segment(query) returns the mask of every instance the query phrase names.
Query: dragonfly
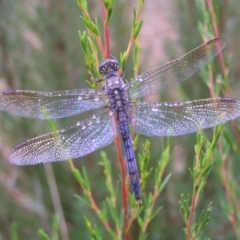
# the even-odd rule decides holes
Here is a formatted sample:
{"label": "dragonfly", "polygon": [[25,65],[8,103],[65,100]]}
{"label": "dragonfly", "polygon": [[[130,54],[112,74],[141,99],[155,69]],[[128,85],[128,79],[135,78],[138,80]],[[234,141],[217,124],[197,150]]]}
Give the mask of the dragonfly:
{"label": "dragonfly", "polygon": [[140,75],[128,82],[118,73],[120,66],[118,60],[112,56],[104,60],[99,67],[100,74],[104,76],[104,87],[98,91],[90,88],[48,92],[17,90],[6,90],[0,94],[0,110],[6,111],[17,116],[39,119],[56,119],[68,117],[92,110],[97,110],[92,116],[69,127],[24,141],[16,146],[12,151],[9,157],[10,164],[23,165],[32,165],[74,159],[87,155],[112,143],[117,136],[121,137],[131,189],[137,202],[141,202],[140,184],[137,165],[130,132],[130,124],[135,133],[151,137],[156,136],[161,137],[182,135],[192,133],[205,128],[210,128],[237,118],[240,114],[240,100],[228,97],[211,98],[191,101],[171,103],[163,102],[159,103],[147,102],[142,101],[142,98],[168,90],[186,80],[220,53],[226,45],[226,41],[221,38],[216,38],[198,47],[179,58]]}

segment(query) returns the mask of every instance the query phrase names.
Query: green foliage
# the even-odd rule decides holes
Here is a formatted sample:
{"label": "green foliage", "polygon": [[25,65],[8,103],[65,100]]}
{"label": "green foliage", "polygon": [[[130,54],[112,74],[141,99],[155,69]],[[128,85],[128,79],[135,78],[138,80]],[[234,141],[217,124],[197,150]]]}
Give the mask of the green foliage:
{"label": "green foliage", "polygon": [[58,240],[59,238],[59,222],[58,217],[54,216],[53,215],[52,228],[52,233],[50,238],[47,233],[43,230],[45,229],[40,229],[38,230],[39,236],[40,236],[42,240]]}
{"label": "green foliage", "polygon": [[134,16],[133,19],[133,24],[132,29],[133,35],[133,39],[136,40],[142,27],[143,23],[143,21],[139,21],[137,18],[137,13],[135,8],[134,7],[133,16]]}
{"label": "green foliage", "polygon": [[39,229],[39,231],[38,232],[42,240],[50,240],[49,236],[47,234],[43,229]]}
{"label": "green foliage", "polygon": [[106,9],[107,15],[106,19],[104,24],[107,25],[109,24],[112,14],[113,8],[114,0],[104,0],[104,5]]}
{"label": "green foliage", "polygon": [[187,239],[193,239],[197,238],[200,234],[204,226],[208,223],[210,219],[210,215],[212,208],[212,202],[209,203],[207,209],[202,209],[198,219],[193,215],[196,215],[195,210],[202,195],[207,182],[207,179],[212,169],[213,165],[213,153],[215,148],[222,129],[222,126],[216,128],[212,142],[208,142],[204,144],[204,138],[201,132],[197,133],[197,143],[195,146],[195,160],[193,170],[189,169],[193,180],[193,187],[192,198],[190,202],[189,195],[182,194],[179,202],[181,214],[186,225],[186,233]]}
{"label": "green foliage", "polygon": [[89,222],[85,216],[84,220],[85,218],[85,223],[88,230],[90,234],[92,240],[100,240],[102,239],[100,235],[100,233],[96,225],[93,227],[90,221]]}
{"label": "green foliage", "polygon": [[14,222],[11,226],[11,239],[14,240],[19,240],[18,231],[18,226],[16,222]]}

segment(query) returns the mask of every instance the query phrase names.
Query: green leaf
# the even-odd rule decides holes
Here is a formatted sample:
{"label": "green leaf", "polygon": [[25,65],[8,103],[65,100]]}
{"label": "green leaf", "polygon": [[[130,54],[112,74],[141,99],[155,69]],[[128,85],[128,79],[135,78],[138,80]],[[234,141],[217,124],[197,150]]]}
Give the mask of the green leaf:
{"label": "green leaf", "polygon": [[100,36],[100,35],[97,25],[88,17],[82,16],[81,18],[87,29],[89,29],[94,35],[99,36]]}
{"label": "green leaf", "polygon": [[108,25],[111,19],[113,10],[112,8],[108,10],[107,18],[105,24],[106,25]]}
{"label": "green leaf", "polygon": [[138,36],[143,24],[143,21],[141,21],[137,23],[136,24],[134,27],[133,33],[133,37],[135,40]]}
{"label": "green leaf", "polygon": [[84,216],[85,224],[91,237],[91,239],[96,240],[102,240],[102,237],[101,237],[97,226],[96,225],[92,226],[91,222]]}
{"label": "green leaf", "polygon": [[42,240],[50,240],[50,238],[47,234],[43,229],[39,229],[38,232]]}
{"label": "green leaf", "polygon": [[[19,240],[18,233],[18,224],[15,222],[14,221],[11,225],[11,240]],[[1,239],[1,235],[0,237]]]}
{"label": "green leaf", "polygon": [[101,158],[101,163],[100,161],[99,165],[103,166],[103,171],[105,176],[106,182],[106,186],[108,190],[111,200],[112,203],[115,207],[116,203],[116,194],[113,183],[112,174],[111,165],[109,159],[107,157],[106,153],[103,151],[100,152]]}
{"label": "green leaf", "polygon": [[82,202],[87,205],[89,205],[89,201],[88,201],[83,197],[80,196],[76,194],[73,195]]}
{"label": "green leaf", "polygon": [[166,178],[164,180],[160,186],[158,190],[158,193],[159,195],[167,184],[171,176],[171,174],[168,174]]}
{"label": "green leaf", "polygon": [[113,0],[104,0],[104,4],[107,11],[107,18],[105,22],[105,25],[108,25],[110,21],[112,14],[113,10],[113,6],[114,2]]}
{"label": "green leaf", "polygon": [[51,239],[54,240],[60,239],[59,238],[59,220],[57,216],[55,215],[53,216],[52,225],[52,235]]}
{"label": "green leaf", "polygon": [[159,212],[163,209],[162,205],[161,207],[157,208],[153,213],[151,217],[151,220],[155,218],[155,216],[158,216],[156,215],[160,213]]}
{"label": "green leaf", "polygon": [[77,0],[78,4],[84,9],[87,11],[88,11],[88,7],[87,2],[86,0]]}
{"label": "green leaf", "polygon": [[140,49],[140,44],[137,42],[135,45],[133,52],[133,56],[134,68],[138,67],[139,63],[139,59]]}
{"label": "green leaf", "polygon": [[124,52],[120,54],[120,63],[121,69],[125,69],[126,62],[127,58],[127,54],[128,53]]}
{"label": "green leaf", "polygon": [[87,39],[87,34],[85,30],[82,34],[79,30],[79,36],[81,45],[85,55],[88,55],[90,53],[89,48],[88,40]]}

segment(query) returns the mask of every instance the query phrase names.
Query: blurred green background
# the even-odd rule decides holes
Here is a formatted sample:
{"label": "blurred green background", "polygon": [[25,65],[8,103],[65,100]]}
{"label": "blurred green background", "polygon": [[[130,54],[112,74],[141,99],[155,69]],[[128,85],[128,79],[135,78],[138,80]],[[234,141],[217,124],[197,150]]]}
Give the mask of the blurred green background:
{"label": "blurred green background", "polygon": [[[77,30],[84,31],[80,17],[81,13],[75,1],[71,0],[20,1],[4,0],[0,2],[0,92],[11,88],[25,90],[48,91],[81,88],[85,88],[88,77]],[[76,182],[66,162],[52,164],[54,176],[45,176],[49,173],[44,166],[27,166],[21,167],[9,165],[8,156],[13,146],[22,141],[50,131],[46,122],[12,116],[1,111],[0,119],[0,239],[11,239],[11,229],[16,222],[18,226],[19,239],[39,239],[38,229],[42,228],[50,234],[53,216],[55,212],[53,204],[54,199],[50,192],[49,184],[55,176],[70,239],[89,239],[89,235],[84,222],[83,216],[87,216],[92,222],[98,226],[105,240],[108,236],[93,211],[75,198],[74,194],[82,195],[82,191]],[[168,61],[176,58],[202,44],[201,36],[197,30],[197,25],[201,18],[193,0],[168,1],[157,0],[155,1],[146,1],[142,16],[144,23],[139,39],[142,47],[140,57],[140,72],[148,70]],[[183,222],[179,212],[178,202],[181,193],[191,192],[192,183],[188,168],[192,167],[194,156],[194,145],[196,141],[196,134],[173,138],[174,153],[166,174],[172,173],[172,177],[157,202],[157,206],[163,206],[162,210],[150,225],[148,239],[184,239]],[[226,39],[228,44],[224,52],[224,56],[231,56],[230,63],[230,78],[231,96],[239,99],[240,85],[240,4],[238,0],[219,0],[219,20],[220,36]],[[235,239],[232,227],[221,205],[222,199],[226,198],[217,170],[210,173],[206,189],[200,203],[201,208],[207,206],[209,202],[213,201],[213,209],[210,222],[204,229],[204,235],[214,239]],[[111,54],[119,58],[119,54],[126,49],[131,30],[132,8],[136,1],[121,0],[116,2],[113,11],[113,17],[110,25],[111,45]],[[184,83],[178,88],[148,100],[163,101],[175,101],[205,98],[210,97],[209,91],[197,73],[192,79]],[[90,181],[96,200],[100,206],[107,193],[102,168],[98,163],[99,159],[99,151],[73,162],[79,168],[85,166],[90,177]],[[162,146],[165,139],[151,139],[151,167],[155,166],[160,155]],[[114,177],[119,175],[118,163],[114,161],[116,157],[115,147],[112,145],[104,149],[112,163]],[[240,178],[238,171],[240,165],[239,156],[230,152],[233,174],[238,184]],[[93,18],[101,18],[100,5],[98,1],[88,0],[90,13]],[[58,121],[59,126],[65,127],[84,117],[83,115]],[[126,70],[126,79],[133,77],[132,58],[129,58]],[[141,145],[145,138],[141,136],[137,152],[141,150]],[[211,138],[212,130],[207,130],[205,134]],[[226,129],[231,132],[231,127],[228,123]],[[136,222],[135,231],[139,227]],[[135,236],[134,229],[131,235]],[[116,182],[120,179],[116,177]]]}

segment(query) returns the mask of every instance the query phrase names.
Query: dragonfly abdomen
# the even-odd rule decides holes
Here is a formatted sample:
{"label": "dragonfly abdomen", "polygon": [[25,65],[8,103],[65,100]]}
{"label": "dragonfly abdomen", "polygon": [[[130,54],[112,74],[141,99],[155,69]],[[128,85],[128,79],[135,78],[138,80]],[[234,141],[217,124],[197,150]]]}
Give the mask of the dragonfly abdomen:
{"label": "dragonfly abdomen", "polygon": [[[124,150],[126,159],[127,167],[128,175],[129,173],[130,184],[136,200],[139,202],[141,202],[140,184],[139,181],[138,171],[135,154],[133,149],[132,140],[130,134],[130,132],[128,120],[124,120],[126,121],[120,121],[118,122],[119,126],[119,130],[121,134],[123,145]],[[119,114],[122,115],[123,113]]]}

